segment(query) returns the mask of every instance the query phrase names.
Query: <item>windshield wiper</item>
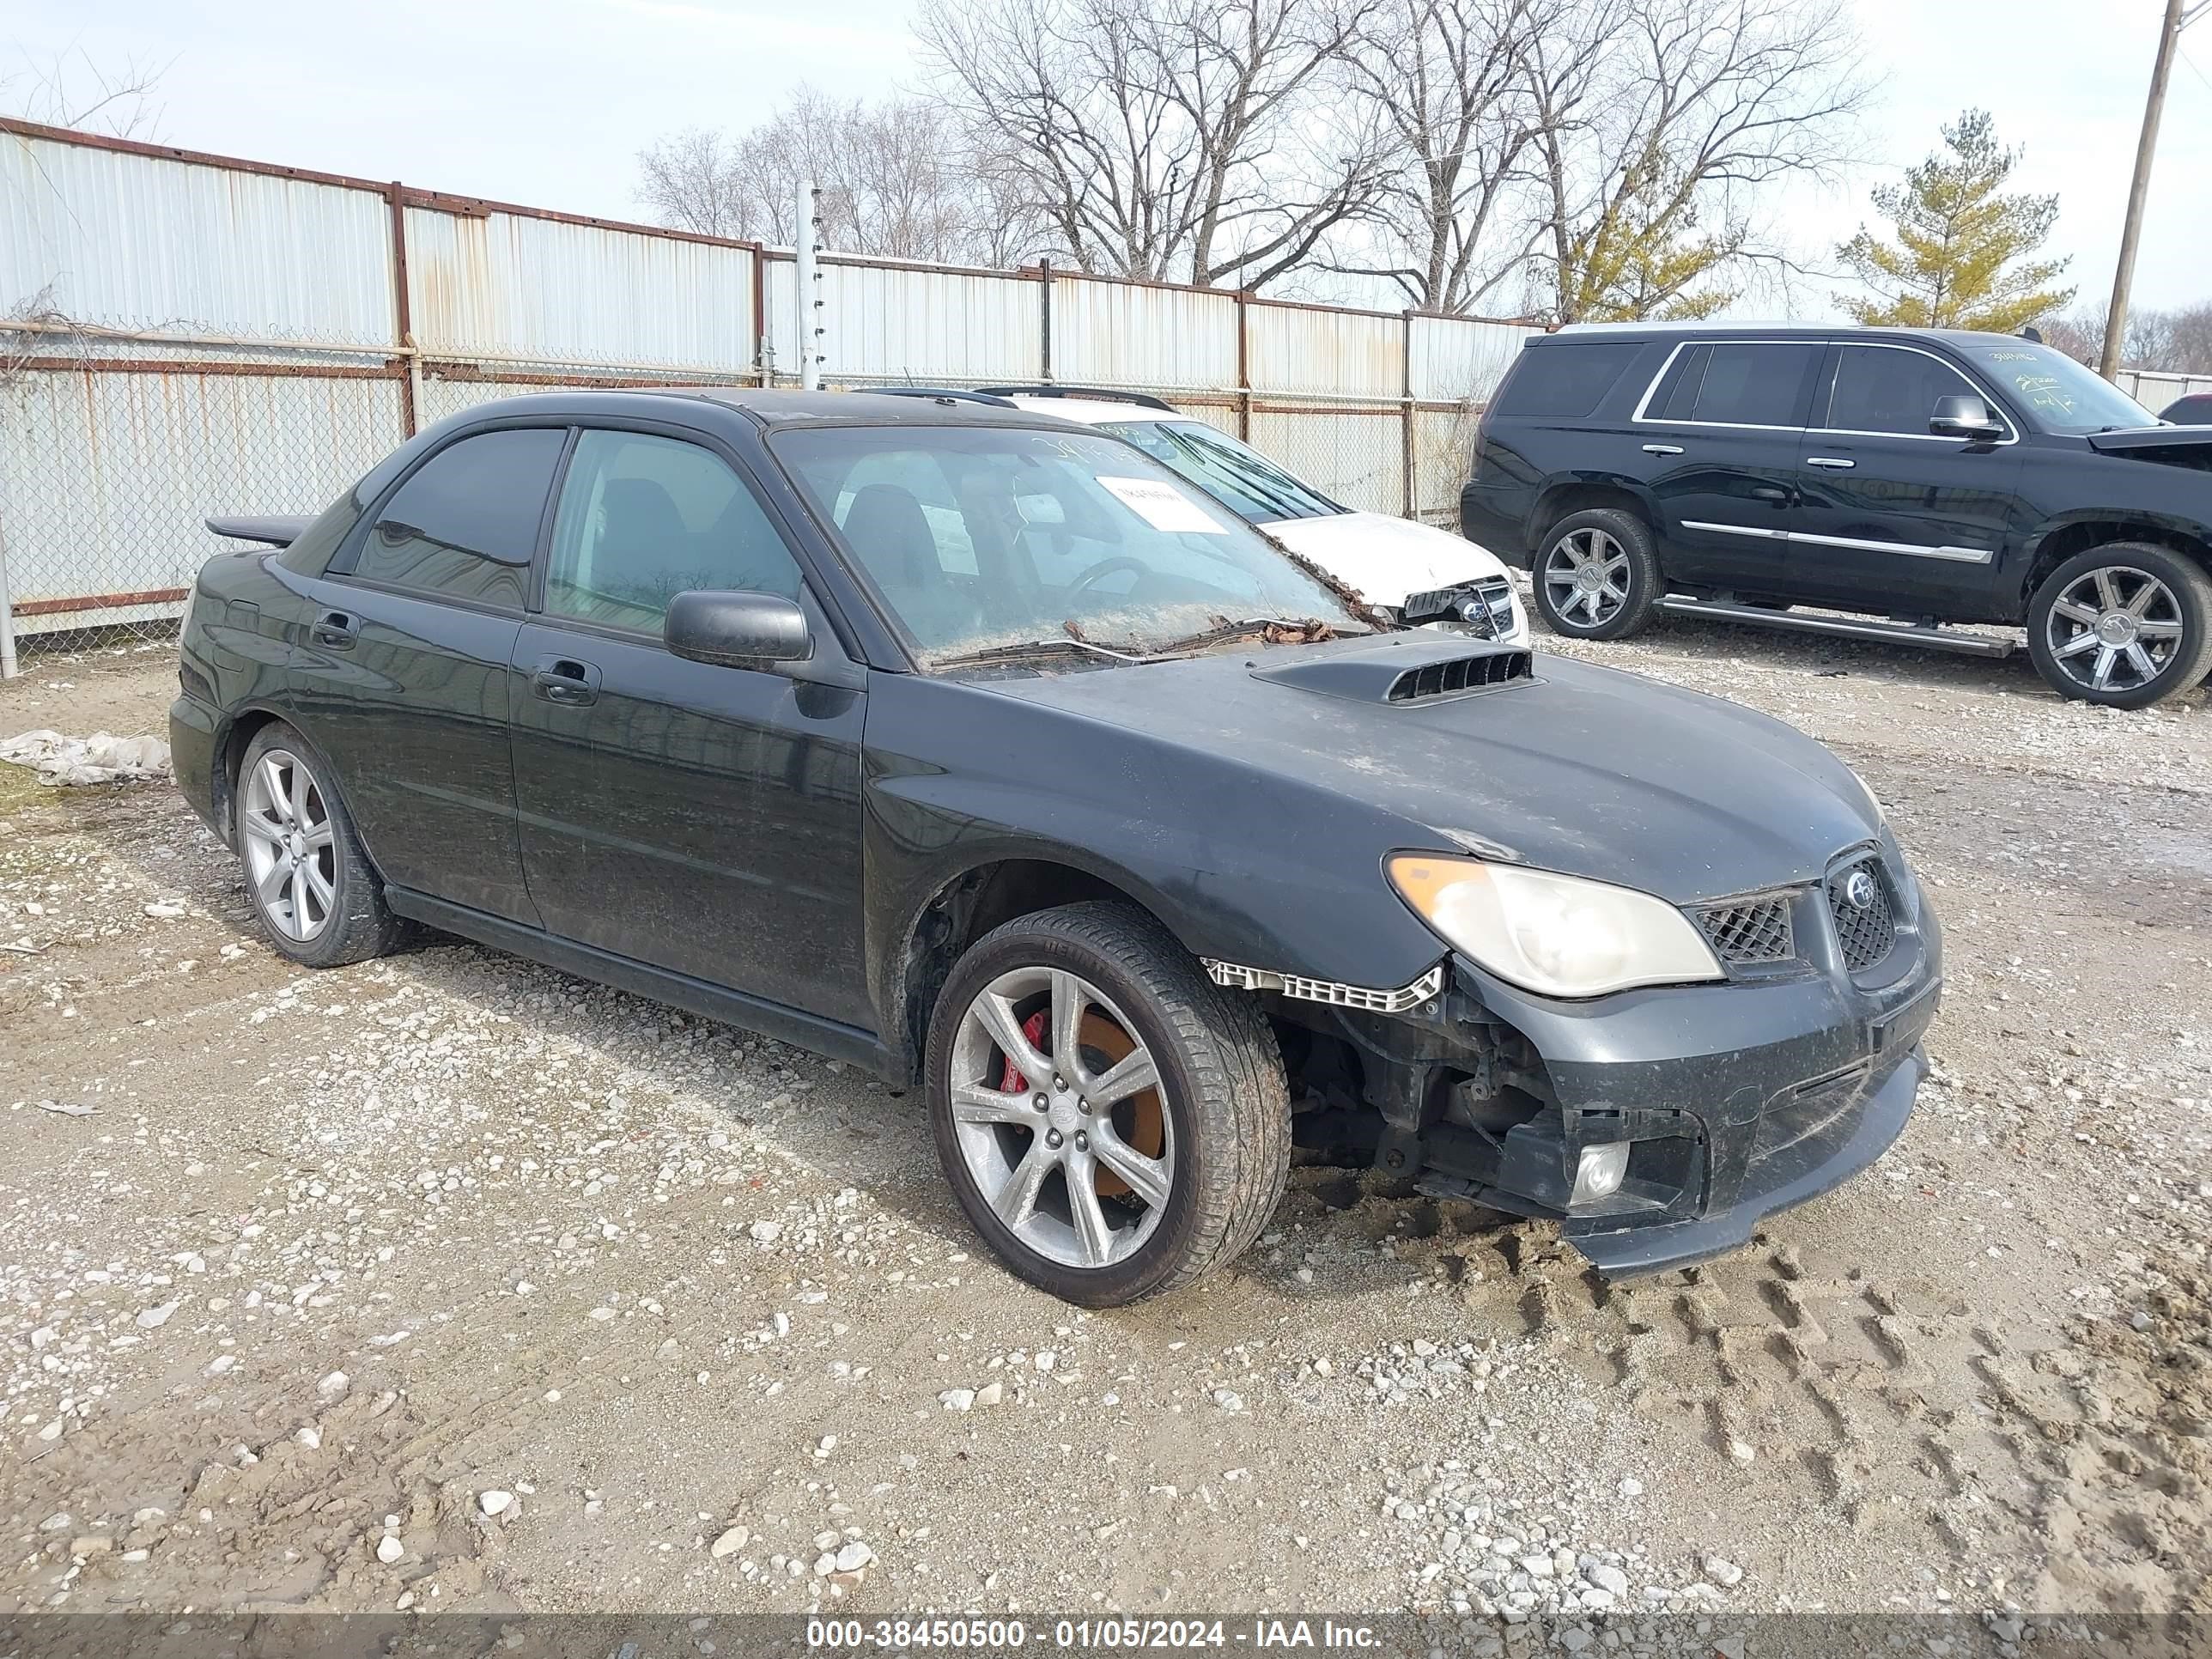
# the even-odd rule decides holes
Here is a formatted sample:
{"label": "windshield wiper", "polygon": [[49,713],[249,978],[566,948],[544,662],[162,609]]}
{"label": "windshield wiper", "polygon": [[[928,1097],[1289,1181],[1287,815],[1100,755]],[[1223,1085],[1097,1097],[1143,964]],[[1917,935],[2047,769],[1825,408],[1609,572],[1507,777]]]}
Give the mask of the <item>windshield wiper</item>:
{"label": "windshield wiper", "polygon": [[1122,664],[1141,663],[1155,659],[1152,656],[1118,651],[1085,640],[1067,637],[1039,639],[984,647],[975,651],[934,659],[931,665],[937,667],[976,665],[1024,660],[1039,657],[1091,655]]}

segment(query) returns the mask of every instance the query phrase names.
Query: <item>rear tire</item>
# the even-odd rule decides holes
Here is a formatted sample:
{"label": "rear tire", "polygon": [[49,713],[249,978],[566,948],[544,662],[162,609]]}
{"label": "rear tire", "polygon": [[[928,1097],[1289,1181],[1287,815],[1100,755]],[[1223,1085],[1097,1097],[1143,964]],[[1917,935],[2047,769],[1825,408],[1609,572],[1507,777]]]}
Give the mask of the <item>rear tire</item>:
{"label": "rear tire", "polygon": [[2027,608],[2027,635],[2031,658],[2043,678],[2063,696],[2113,708],[2138,709],[2195,687],[2212,669],[2212,575],[2193,560],[2165,547],[2146,543],[2113,542],[2079,553],[2057,567],[2037,588]]}
{"label": "rear tire", "polygon": [[254,734],[240,763],[234,787],[235,846],[245,866],[248,896],[264,933],[280,953],[307,966],[325,969],[389,954],[405,936],[408,925],[386,905],[381,881],[369,864],[327,763],[295,728],[274,721]]}
{"label": "rear tire", "polygon": [[1627,637],[1647,627],[1656,614],[1664,589],[1650,532],[1639,518],[1619,508],[1596,508],[1571,514],[1552,526],[1531,563],[1534,605],[1553,632],[1571,639],[1610,640]]}
{"label": "rear tire", "polygon": [[[1246,1250],[1271,1216],[1288,1179],[1291,1111],[1281,1054],[1255,1000],[1214,986],[1189,953],[1152,918],[1126,904],[1094,901],[1017,918],[985,936],[957,962],[935,1006],[924,1060],[933,1132],[949,1182],[975,1229],[1016,1275],[1067,1301],[1090,1307],[1115,1306],[1188,1286]],[[1158,1079],[1115,1096],[1115,1076]]]}

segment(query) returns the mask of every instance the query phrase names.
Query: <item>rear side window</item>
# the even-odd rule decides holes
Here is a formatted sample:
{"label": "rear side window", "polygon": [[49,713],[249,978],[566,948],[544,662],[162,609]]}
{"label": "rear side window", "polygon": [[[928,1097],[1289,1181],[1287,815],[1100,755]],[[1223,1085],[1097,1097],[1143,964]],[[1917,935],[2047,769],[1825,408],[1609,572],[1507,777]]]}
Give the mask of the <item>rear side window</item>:
{"label": "rear side window", "polygon": [[1590,416],[1643,348],[1635,342],[1551,343],[1524,349],[1496,399],[1493,412],[1507,417],[1575,418]]}
{"label": "rear side window", "polygon": [[1802,392],[1822,349],[1818,343],[1711,342],[1688,346],[1677,354],[1644,414],[1646,419],[1723,424],[1793,428],[1802,425]]}
{"label": "rear side window", "polygon": [[517,611],[523,609],[526,575],[548,492],[566,434],[560,429],[519,429],[481,434],[461,440],[441,451],[410,477],[385,505],[356,553],[352,574],[363,580],[443,598]]}

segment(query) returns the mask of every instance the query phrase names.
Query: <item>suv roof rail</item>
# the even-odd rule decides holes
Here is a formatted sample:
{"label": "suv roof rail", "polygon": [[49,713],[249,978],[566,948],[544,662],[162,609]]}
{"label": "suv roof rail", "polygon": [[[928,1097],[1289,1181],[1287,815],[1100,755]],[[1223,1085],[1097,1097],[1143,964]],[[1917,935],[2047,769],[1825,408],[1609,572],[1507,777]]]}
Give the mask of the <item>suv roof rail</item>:
{"label": "suv roof rail", "polygon": [[1018,396],[1079,398],[1121,402],[1170,413],[1179,412],[1170,404],[1153,395],[1109,388],[1056,383],[1051,384],[995,386],[980,389],[1005,398]]}
{"label": "suv roof rail", "polygon": [[1016,407],[1010,398],[994,390],[915,386],[876,386],[851,388],[854,392],[975,403],[994,407],[1012,409]]}

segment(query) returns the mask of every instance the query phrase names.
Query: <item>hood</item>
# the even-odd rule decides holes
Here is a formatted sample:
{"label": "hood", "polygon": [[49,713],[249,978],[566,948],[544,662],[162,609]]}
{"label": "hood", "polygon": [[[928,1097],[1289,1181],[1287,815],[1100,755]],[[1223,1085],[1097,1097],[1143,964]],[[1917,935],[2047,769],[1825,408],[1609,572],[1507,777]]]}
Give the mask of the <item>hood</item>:
{"label": "hood", "polygon": [[[1235,818],[1236,768],[1260,771],[1376,816],[1380,845],[1343,849],[1362,859],[1399,848],[1474,854],[1642,889],[1680,904],[1818,879],[1836,853],[1877,836],[1881,826],[1848,769],[1820,744],[1780,722],[1727,702],[1553,655],[1538,658],[1423,629],[1307,647],[1223,652],[1187,660],[993,680],[988,690],[1199,750],[1225,762],[1217,811]],[[1495,674],[1413,673],[1486,654],[1519,661]],[[1441,684],[1455,689],[1425,696],[1418,688]]]}
{"label": "hood", "polygon": [[1268,522],[1260,527],[1357,590],[1372,605],[1400,606],[1409,594],[1503,574],[1503,565],[1486,549],[1455,534],[1411,520],[1378,514],[1358,512],[1328,516]]}
{"label": "hood", "polygon": [[2162,426],[2088,434],[2085,441],[2099,452],[2128,455],[2143,459],[2212,470],[2212,426]]}

